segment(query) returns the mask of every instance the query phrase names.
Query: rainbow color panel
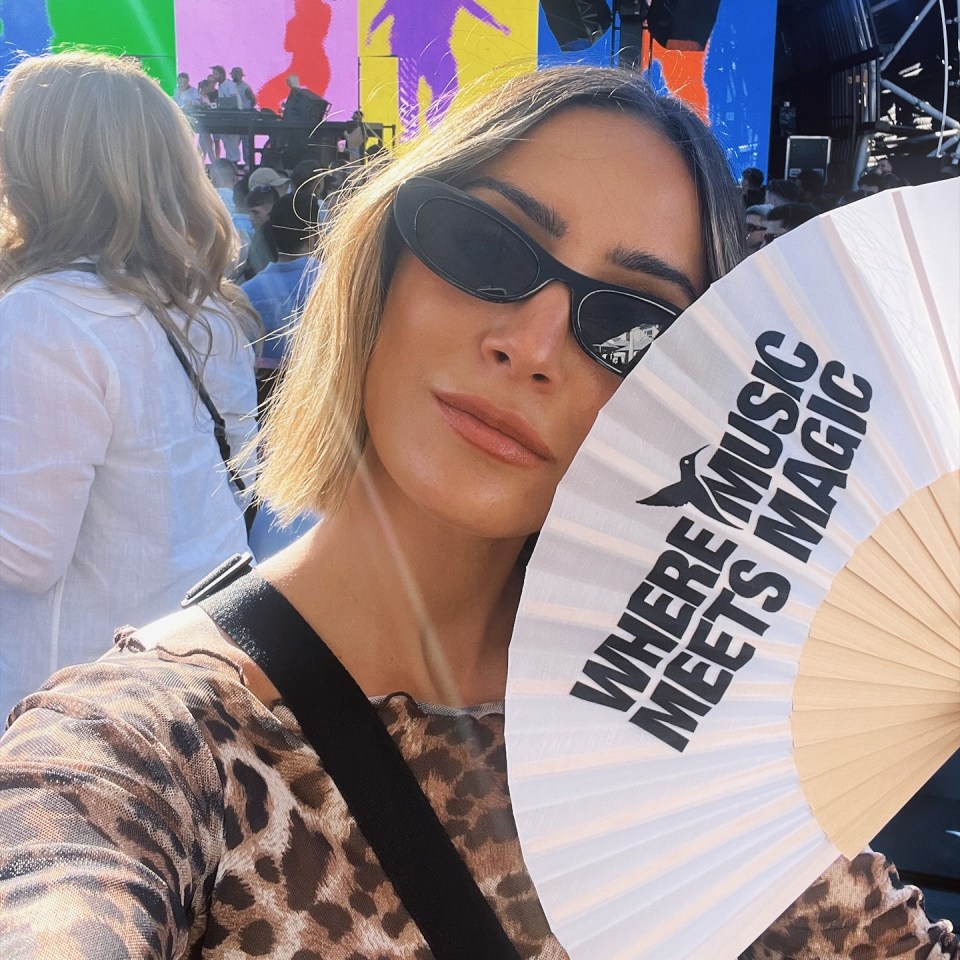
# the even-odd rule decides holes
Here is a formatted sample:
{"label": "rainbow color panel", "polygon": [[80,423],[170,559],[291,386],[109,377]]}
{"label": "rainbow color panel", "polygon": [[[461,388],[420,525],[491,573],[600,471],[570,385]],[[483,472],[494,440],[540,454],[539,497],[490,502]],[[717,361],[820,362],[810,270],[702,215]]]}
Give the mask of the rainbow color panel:
{"label": "rainbow color panel", "polygon": [[[63,0],[0,0],[0,77],[20,54],[82,45],[134,56],[172,93],[176,70],[186,70],[194,83],[208,75],[213,64],[242,67],[262,106],[277,110],[288,92],[286,77],[296,73],[301,84],[331,102],[330,119],[346,119],[360,105],[368,120],[392,126],[407,140],[444,115],[451,105],[495,88],[505,77],[554,64],[576,62],[606,65],[612,61],[612,32],[586,51],[561,54],[537,0],[117,0],[108,4]],[[764,166],[768,148],[776,4],[742,0],[721,0],[717,22],[706,53],[671,52],[654,45],[652,64],[646,73],[656,88],[676,92],[706,116],[725,147],[735,174],[747,165]]]}
{"label": "rainbow color panel", "polygon": [[258,105],[277,111],[288,93],[287,76],[297,74],[301,85],[331,102],[329,119],[348,119],[358,106],[357,25],[357,0],[232,0],[228,3],[175,0],[178,68],[190,74],[192,84],[208,75],[212,65],[223,65],[227,72],[239,65],[258,98]]}
{"label": "rainbow color panel", "polygon": [[359,0],[359,31],[360,81],[365,113],[368,119],[398,126],[402,140],[410,139],[443,116],[455,101],[479,95],[500,83],[505,77],[536,70],[538,3],[500,0]]}
{"label": "rainbow color panel", "polygon": [[2,21],[0,75],[6,74],[23,53],[35,55],[49,49],[56,51],[77,48],[91,49],[110,54],[132,56],[140,60],[145,71],[159,80],[166,89],[173,89],[176,71],[174,19],[171,0],[113,0],[109,3],[81,2],[74,0],[5,0],[0,7]]}

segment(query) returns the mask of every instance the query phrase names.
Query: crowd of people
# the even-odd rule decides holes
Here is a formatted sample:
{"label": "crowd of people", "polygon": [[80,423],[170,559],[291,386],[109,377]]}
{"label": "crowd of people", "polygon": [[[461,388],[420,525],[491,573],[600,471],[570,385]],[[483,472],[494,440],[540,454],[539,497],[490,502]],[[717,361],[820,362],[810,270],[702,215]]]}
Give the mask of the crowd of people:
{"label": "crowd of people", "polygon": [[[746,253],[752,253],[791,230],[831,209],[849,204],[881,191],[909,186],[909,181],[893,173],[893,163],[888,156],[879,158],[859,175],[856,189],[840,193],[829,191],[823,175],[819,170],[801,170],[794,179],[771,179],[765,183],[763,171],[755,167],[747,167],[741,175],[741,193],[746,215]],[[951,175],[955,175],[955,168],[951,168]]]}
{"label": "crowd of people", "polygon": [[[75,52],[27,60],[10,73],[0,94],[0,709],[10,714],[0,749],[0,956],[18,958],[235,956],[401,958],[433,956],[385,864],[357,823],[303,717],[282,696],[281,656],[258,658],[242,640],[247,617],[279,652],[290,639],[273,618],[279,608],[346,669],[394,743],[517,957],[562,960],[521,855],[506,780],[503,727],[507,651],[530,548],[561,479],[602,407],[629,371],[607,362],[604,344],[639,330],[650,340],[743,257],[754,233],[794,219],[772,214],[809,201],[779,180],[737,191],[718,143],[693,111],[629,71],[568,66],[515,77],[394,157],[361,167],[238,170],[238,158],[200,144],[183,111],[132,63]],[[921,898],[880,855],[867,850],[852,862],[841,860],[742,955],[748,960],[958,959],[960,944],[949,923],[926,918]],[[175,612],[190,587],[248,544],[251,491],[282,518],[323,517],[304,536],[251,571],[243,559],[233,566],[232,620],[206,605]],[[213,69],[218,95],[244,99],[243,70]],[[211,94],[181,75],[176,104],[186,107]],[[604,290],[590,333],[580,323],[584,301]],[[302,663],[299,686],[320,683]]]}

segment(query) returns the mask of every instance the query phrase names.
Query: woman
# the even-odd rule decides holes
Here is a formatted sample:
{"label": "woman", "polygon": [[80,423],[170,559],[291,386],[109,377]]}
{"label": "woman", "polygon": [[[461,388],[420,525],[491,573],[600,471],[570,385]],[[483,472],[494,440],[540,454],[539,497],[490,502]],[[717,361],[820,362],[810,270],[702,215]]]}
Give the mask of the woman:
{"label": "woman", "polygon": [[236,239],[227,213],[204,174],[187,120],[158,86],[131,63],[87,54],[66,54],[22,62],[6,79],[0,99],[0,467],[0,705],[5,712],[59,667],[100,656],[117,626],[153,619],[176,604],[186,589],[226,552],[245,547],[244,496],[228,479],[211,418],[176,351],[200,378],[225,424],[230,451],[237,452],[254,434],[255,388],[251,342],[260,326],[242,296],[219,279],[235,257]]}
{"label": "woman", "polygon": [[[505,781],[502,708],[507,651],[529,539],[542,525],[557,483],[623,373],[606,348],[619,329],[665,324],[740,258],[740,204],[719,149],[703,125],[680,102],[657,98],[636,74],[576,67],[518,77],[379,170],[344,203],[323,250],[327,270],[311,296],[266,429],[262,494],[292,516],[309,507],[325,515],[314,531],[257,569],[321,636],[372,702],[521,957],[561,958],[521,859]],[[222,635],[203,611],[193,608],[121,639],[122,649],[90,668],[77,668],[22,705],[2,747],[0,805],[0,871],[18,865],[0,900],[9,942],[37,944],[34,955],[101,955],[118,942],[133,956],[424,958],[433,955],[270,679]],[[807,958],[840,956],[819,913],[830,909],[867,943],[905,942],[922,926],[931,959],[956,949],[945,927],[928,934],[925,919],[867,855],[855,879],[878,895],[850,921],[846,863],[829,879],[834,893],[811,898],[747,955],[765,959],[788,955],[802,930]],[[867,924],[894,905],[902,912],[894,924]],[[50,711],[80,713],[86,720],[58,722]],[[44,772],[55,765],[63,785],[52,789]]]}

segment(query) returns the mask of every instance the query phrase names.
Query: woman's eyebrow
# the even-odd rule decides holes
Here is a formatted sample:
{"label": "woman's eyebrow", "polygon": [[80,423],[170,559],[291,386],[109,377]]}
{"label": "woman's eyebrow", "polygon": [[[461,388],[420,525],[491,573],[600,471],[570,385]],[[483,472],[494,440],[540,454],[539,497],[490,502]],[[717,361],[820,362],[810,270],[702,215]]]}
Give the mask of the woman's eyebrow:
{"label": "woman's eyebrow", "polygon": [[495,178],[484,176],[471,181],[465,185],[464,189],[483,187],[496,191],[514,204],[528,217],[552,236],[559,239],[567,232],[568,224],[553,208],[549,207],[517,186]]}
{"label": "woman's eyebrow", "polygon": [[659,257],[649,253],[631,250],[623,247],[617,247],[608,254],[608,260],[613,264],[628,270],[639,272],[671,282],[679,286],[689,297],[691,302],[699,298],[696,289],[690,278],[683,272],[667,263]]}
{"label": "woman's eyebrow", "polygon": [[[499,193],[514,204],[526,215],[552,236],[559,239],[568,231],[568,224],[557,212],[515,185],[490,176],[483,176],[475,179],[464,185],[463,189],[478,188],[487,188]],[[687,294],[691,302],[697,299],[698,294],[692,280],[683,272],[653,254],[617,247],[609,253],[607,259],[611,263],[622,268],[662,279],[677,285]]]}

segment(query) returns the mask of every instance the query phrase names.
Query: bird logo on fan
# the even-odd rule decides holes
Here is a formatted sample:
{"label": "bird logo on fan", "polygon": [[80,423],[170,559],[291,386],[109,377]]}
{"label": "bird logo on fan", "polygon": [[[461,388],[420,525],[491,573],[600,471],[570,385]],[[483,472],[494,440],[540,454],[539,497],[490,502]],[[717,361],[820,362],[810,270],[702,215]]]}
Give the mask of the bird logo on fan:
{"label": "bird logo on fan", "polygon": [[678,507],[690,505],[705,515],[728,526],[740,529],[721,512],[711,491],[696,472],[696,458],[707,447],[705,445],[681,458],[679,465],[680,473],[680,480],[666,486],[650,496],[635,502],[642,505]]}

